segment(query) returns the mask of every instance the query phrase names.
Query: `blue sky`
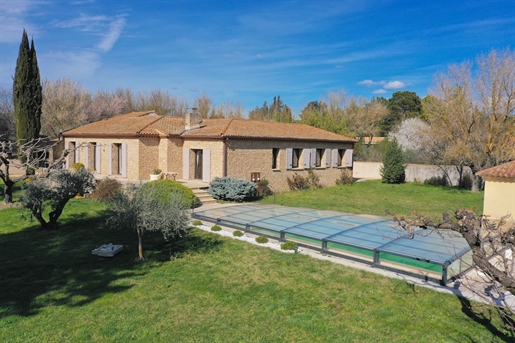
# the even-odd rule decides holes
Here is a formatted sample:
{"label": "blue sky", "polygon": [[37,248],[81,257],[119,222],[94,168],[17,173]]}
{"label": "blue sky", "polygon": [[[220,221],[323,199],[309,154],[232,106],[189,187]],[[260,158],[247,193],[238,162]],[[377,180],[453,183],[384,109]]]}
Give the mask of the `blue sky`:
{"label": "blue sky", "polygon": [[23,28],[34,38],[42,77],[53,80],[66,77],[75,80],[94,92],[99,89],[113,90],[121,86],[137,91],[164,90],[191,101],[205,91],[217,104],[230,101],[244,105],[246,112],[277,95],[298,114],[308,102],[322,99],[328,92],[345,90],[347,94],[369,98],[380,95],[389,99],[394,91],[412,90],[422,97],[428,94],[435,73],[445,70],[448,65],[474,59],[478,54],[487,53],[492,49],[515,48],[515,0],[473,0],[335,1],[250,1],[80,0],[61,1],[47,0],[22,1],[2,0],[0,4],[0,86],[10,89]]}

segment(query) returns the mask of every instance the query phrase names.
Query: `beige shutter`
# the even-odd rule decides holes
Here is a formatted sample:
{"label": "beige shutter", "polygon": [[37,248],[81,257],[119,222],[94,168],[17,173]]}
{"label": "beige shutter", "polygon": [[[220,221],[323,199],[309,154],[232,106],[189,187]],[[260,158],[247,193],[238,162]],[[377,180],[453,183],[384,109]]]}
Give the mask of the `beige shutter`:
{"label": "beige shutter", "polygon": [[189,175],[190,167],[190,158],[189,160],[190,149],[185,147],[183,149],[183,174],[182,178],[185,180],[187,180],[191,177]]}
{"label": "beige shutter", "polygon": [[210,163],[211,165],[211,155],[210,150],[204,149],[202,154],[203,158],[202,165],[202,181],[206,182],[210,182],[211,180],[210,172],[211,170]]}

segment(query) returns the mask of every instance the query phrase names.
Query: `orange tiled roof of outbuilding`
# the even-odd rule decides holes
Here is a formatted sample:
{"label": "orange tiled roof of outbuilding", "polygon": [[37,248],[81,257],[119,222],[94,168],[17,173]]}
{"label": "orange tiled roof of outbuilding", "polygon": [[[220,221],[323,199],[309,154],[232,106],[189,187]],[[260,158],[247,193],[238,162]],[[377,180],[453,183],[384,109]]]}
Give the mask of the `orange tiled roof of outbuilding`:
{"label": "orange tiled roof of outbuilding", "polygon": [[185,119],[181,117],[163,116],[148,111],[144,112],[133,112],[78,127],[62,133],[64,137],[119,137],[124,136],[128,137],[141,136],[179,136],[185,138],[223,138],[221,137],[244,139],[274,139],[297,140],[310,140],[355,142],[354,139],[303,124],[256,121],[241,119],[204,119],[198,128],[185,131]]}
{"label": "orange tiled roof of outbuilding", "polygon": [[477,175],[481,176],[483,178],[487,177],[498,178],[515,178],[515,161],[512,161],[490,168],[477,172]]}

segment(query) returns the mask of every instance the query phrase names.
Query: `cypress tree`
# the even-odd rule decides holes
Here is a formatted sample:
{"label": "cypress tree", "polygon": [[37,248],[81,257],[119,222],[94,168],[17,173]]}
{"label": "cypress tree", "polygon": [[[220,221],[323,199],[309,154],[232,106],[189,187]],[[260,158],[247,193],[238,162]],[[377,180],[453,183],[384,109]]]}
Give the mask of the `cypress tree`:
{"label": "cypress tree", "polygon": [[34,40],[30,48],[26,31],[24,29],[17,61],[13,85],[13,99],[16,123],[16,136],[19,143],[23,144],[39,137],[41,113],[42,109],[42,90]]}
{"label": "cypress tree", "polygon": [[405,182],[405,171],[406,165],[404,165],[404,158],[402,149],[394,138],[392,141],[388,143],[385,154],[383,158],[383,165],[380,170],[381,177],[383,183],[395,184],[399,184]]}

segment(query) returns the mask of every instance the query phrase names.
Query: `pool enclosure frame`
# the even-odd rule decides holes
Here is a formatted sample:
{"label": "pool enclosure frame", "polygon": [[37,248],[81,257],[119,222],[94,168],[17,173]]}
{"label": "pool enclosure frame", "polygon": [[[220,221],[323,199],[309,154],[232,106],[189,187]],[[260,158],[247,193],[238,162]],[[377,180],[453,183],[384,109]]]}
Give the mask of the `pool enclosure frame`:
{"label": "pool enclosure frame", "polygon": [[374,266],[428,279],[435,279],[445,285],[450,279],[468,270],[472,265],[471,249],[462,236],[449,230],[427,229],[417,228],[410,232],[402,231],[396,228],[392,219],[376,216],[275,205],[247,204],[243,205],[230,205],[191,213],[193,218],[257,234],[262,234],[279,239],[281,241],[290,240],[320,251],[325,254],[331,254],[369,264]]}

